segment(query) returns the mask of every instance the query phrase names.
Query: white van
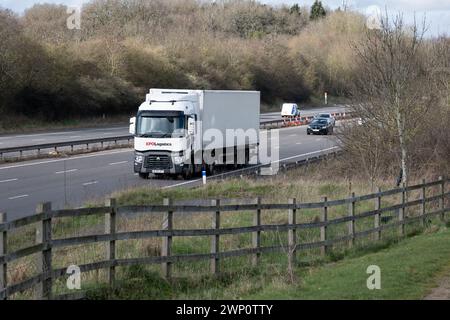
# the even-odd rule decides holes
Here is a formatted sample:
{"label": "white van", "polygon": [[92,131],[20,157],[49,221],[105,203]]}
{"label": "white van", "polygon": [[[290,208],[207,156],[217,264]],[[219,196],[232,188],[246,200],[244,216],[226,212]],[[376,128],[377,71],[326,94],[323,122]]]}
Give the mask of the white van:
{"label": "white van", "polygon": [[286,103],[282,105],[281,116],[284,117],[295,117],[300,116],[300,111],[298,105],[294,103]]}

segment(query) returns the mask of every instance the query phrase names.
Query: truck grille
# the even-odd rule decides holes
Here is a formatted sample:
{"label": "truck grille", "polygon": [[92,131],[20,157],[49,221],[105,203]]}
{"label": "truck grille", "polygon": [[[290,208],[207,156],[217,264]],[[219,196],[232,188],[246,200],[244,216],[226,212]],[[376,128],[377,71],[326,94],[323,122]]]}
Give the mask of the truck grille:
{"label": "truck grille", "polygon": [[160,170],[166,169],[170,169],[171,168],[170,159],[168,155],[151,155],[146,158],[145,165],[146,168]]}

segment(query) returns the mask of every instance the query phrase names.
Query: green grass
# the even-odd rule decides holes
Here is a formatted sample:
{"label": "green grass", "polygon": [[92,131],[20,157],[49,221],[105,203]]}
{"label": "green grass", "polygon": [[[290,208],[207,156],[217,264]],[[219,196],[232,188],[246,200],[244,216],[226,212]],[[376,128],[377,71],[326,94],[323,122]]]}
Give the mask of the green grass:
{"label": "green grass", "polygon": [[[436,233],[419,235],[377,252],[354,258],[347,258],[339,262],[312,269],[297,269],[297,275],[301,280],[299,285],[286,287],[282,289],[269,286],[257,293],[243,296],[244,299],[419,299],[423,298],[432,287],[436,285],[436,276],[445,270],[450,270],[450,230],[447,229]],[[378,265],[381,270],[381,290],[368,290],[366,284],[368,276],[365,271],[369,265]]]}
{"label": "green grass", "polygon": [[[305,267],[303,262],[295,268],[295,283],[286,275],[283,255],[276,254],[263,256],[265,268],[253,268],[245,264],[244,259],[238,258],[233,261],[227,260],[230,265],[239,266],[231,271],[225,271],[217,278],[206,273],[195,277],[174,278],[171,283],[161,278],[158,268],[152,267],[136,266],[125,269],[116,289],[109,289],[106,285],[88,288],[88,299],[260,299],[264,300],[289,299],[421,299],[437,284],[438,276],[450,269],[450,230],[442,229],[437,232],[424,234],[400,241],[383,242],[364,249],[352,250],[343,261],[329,262],[332,257]],[[378,265],[381,269],[381,290],[369,290],[366,285],[367,277],[366,270],[369,265]]]}
{"label": "green grass", "polygon": [[277,189],[277,185],[259,184],[252,183],[251,180],[243,179],[241,180],[237,179],[221,182],[210,182],[206,187],[198,188],[183,188],[167,189],[163,190],[159,188],[151,187],[145,187],[117,193],[112,196],[117,197],[119,205],[142,205],[151,203],[154,204],[162,204],[164,198],[170,198],[174,200],[201,199],[210,198],[208,199],[221,198],[242,198],[264,196],[275,192]]}

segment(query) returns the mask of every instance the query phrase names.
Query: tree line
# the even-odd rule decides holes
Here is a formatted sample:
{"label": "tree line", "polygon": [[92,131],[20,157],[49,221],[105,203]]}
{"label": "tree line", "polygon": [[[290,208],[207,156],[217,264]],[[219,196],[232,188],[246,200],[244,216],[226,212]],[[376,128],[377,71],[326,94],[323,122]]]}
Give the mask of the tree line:
{"label": "tree line", "polygon": [[192,0],[92,0],[81,8],[81,29],[70,30],[67,26],[67,9],[64,5],[37,4],[20,16],[2,8],[0,13],[0,112],[52,121],[73,117],[128,113],[133,111],[150,87],[184,87],[202,89],[226,89],[261,90],[264,103],[272,104],[284,101],[304,102],[326,90],[335,95],[345,94],[348,88],[345,80],[352,73],[350,53],[344,45],[364,28],[362,16],[354,13],[329,10],[328,15],[321,3],[317,1],[312,8],[297,6],[269,6],[254,1],[240,0],[207,2]]}

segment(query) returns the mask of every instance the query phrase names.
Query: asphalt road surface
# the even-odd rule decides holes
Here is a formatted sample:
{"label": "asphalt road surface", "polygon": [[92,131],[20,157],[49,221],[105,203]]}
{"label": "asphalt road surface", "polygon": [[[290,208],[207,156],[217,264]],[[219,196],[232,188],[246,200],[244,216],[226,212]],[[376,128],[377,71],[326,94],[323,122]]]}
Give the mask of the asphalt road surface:
{"label": "asphalt road surface", "polygon": [[[56,132],[38,133],[32,134],[0,135],[0,149],[5,148],[26,146],[61,142],[65,142],[90,139],[105,138],[129,134],[129,130],[128,126],[114,126],[116,127],[102,128],[90,128],[82,129],[64,130]],[[347,108],[344,106],[332,106],[328,107],[301,109],[301,116],[311,116],[321,112],[343,112]],[[282,119],[281,118],[280,112],[261,114],[261,122],[265,121]]]}
{"label": "asphalt road surface", "polygon": [[[59,159],[38,160],[9,164],[0,165],[0,211],[7,212],[9,221],[15,219],[34,214],[37,204],[41,202],[51,202],[54,209],[78,207],[90,201],[101,200],[113,192],[133,187],[150,185],[167,188],[199,184],[198,179],[187,181],[172,179],[156,179],[142,180],[133,173],[133,160],[134,151],[130,149],[121,149]],[[281,129],[279,132],[280,138],[279,153],[279,163],[302,160],[309,157],[332,152],[336,150],[336,139],[332,136],[306,136],[306,126]],[[110,132],[98,130],[96,134]]]}

